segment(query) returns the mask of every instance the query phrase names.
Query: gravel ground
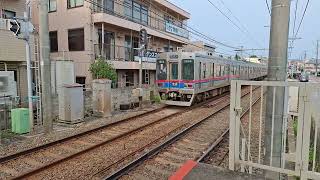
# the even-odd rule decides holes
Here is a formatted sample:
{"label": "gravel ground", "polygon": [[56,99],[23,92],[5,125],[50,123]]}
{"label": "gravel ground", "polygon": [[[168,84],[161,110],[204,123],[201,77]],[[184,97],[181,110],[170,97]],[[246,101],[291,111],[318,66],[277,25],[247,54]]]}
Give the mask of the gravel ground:
{"label": "gravel ground", "polygon": [[[84,149],[86,149],[90,147],[96,143],[101,143],[101,142],[115,137],[123,132],[131,131],[131,130],[162,118],[180,111],[180,109],[174,108],[166,108],[158,112],[152,113],[154,114],[144,116],[137,119],[125,122],[113,127],[109,133],[107,128],[93,133],[88,136],[82,136],[78,138],[70,140],[66,142],[58,144],[44,150],[41,150],[41,153],[46,152],[57,155],[58,159],[62,158],[74,153],[79,152]],[[15,166],[14,164],[19,164],[20,162],[24,162],[34,158],[39,159],[38,151],[31,154],[26,155],[13,160],[1,164],[2,167],[12,165],[14,169],[16,168],[23,167],[23,165],[19,165]],[[21,169],[16,169],[19,173],[26,172]],[[45,157],[45,160],[39,160],[38,162],[44,161],[49,162]],[[13,174],[14,177],[17,174]]]}
{"label": "gravel ground", "polygon": [[81,133],[110,123],[123,120],[124,119],[144,113],[148,111],[162,107],[162,105],[152,105],[151,107],[141,110],[137,110],[118,113],[113,116],[109,118],[101,118],[93,120],[88,121],[71,127],[66,127],[61,124],[54,124],[54,131],[48,134],[27,135],[15,137],[12,137],[13,141],[10,141],[10,144],[4,143],[6,144],[0,144],[0,158],[15,153],[51,142]]}
{"label": "gravel ground", "polygon": [[[261,105],[261,101],[259,100],[254,106],[253,104],[252,113],[251,111],[252,115],[251,123],[252,127],[251,132],[251,157],[253,162],[258,162],[259,148],[259,139],[260,119]],[[229,143],[222,143],[221,147],[220,147],[212,152],[211,153],[204,161],[204,163],[206,163],[211,164],[215,166],[219,166],[224,168],[228,168],[228,157],[228,153],[223,160],[220,156],[224,155],[224,150],[226,151],[229,147]],[[246,136],[248,136],[249,127],[249,113],[248,111],[241,119],[242,124],[244,132],[245,132]],[[262,107],[262,128],[264,128],[265,110],[265,104],[263,104]],[[263,141],[264,139],[264,135],[263,130],[261,135],[262,137],[261,147],[265,146],[264,145]],[[254,168],[254,172],[259,174],[262,172]],[[263,162],[263,152],[261,152],[261,162]],[[263,147],[261,150],[263,151]],[[218,153],[221,152],[222,150],[222,153]]]}
{"label": "gravel ground", "polygon": [[[66,179],[89,179],[93,178],[93,175],[98,173],[106,168],[110,165],[122,159],[129,158],[131,153],[135,153],[137,150],[140,154],[145,151],[140,147],[148,146],[151,143],[158,141],[159,138],[165,137],[172,132],[181,131],[176,129],[182,126],[186,126],[193,122],[197,119],[194,113],[191,113],[190,111],[176,117],[167,119],[164,121],[151,127],[146,128],[146,129],[135,134],[130,135],[94,150],[89,153],[79,156],[63,164],[56,166],[34,176],[30,179],[48,179],[46,178],[59,179],[63,178]],[[111,166],[110,171],[114,170]]]}
{"label": "gravel ground", "polygon": [[[174,172],[183,164],[189,159],[195,160],[201,156],[203,152],[207,149],[209,145],[213,142],[228,128],[229,124],[229,120],[227,116],[229,115],[229,108],[225,108],[225,109],[219,112],[196,128],[192,130],[186,135],[178,141],[174,143],[158,154],[153,158],[146,161],[145,163],[134,170],[127,175],[120,179],[167,179]],[[221,104],[229,104],[229,99],[221,102],[218,106]],[[254,92],[254,98],[257,98],[259,96],[259,92]],[[248,102],[248,95],[241,101]],[[208,111],[210,108],[206,108],[208,113],[212,113],[212,111]],[[247,107],[250,105],[246,103]],[[215,107],[213,106],[207,106],[210,107]]]}

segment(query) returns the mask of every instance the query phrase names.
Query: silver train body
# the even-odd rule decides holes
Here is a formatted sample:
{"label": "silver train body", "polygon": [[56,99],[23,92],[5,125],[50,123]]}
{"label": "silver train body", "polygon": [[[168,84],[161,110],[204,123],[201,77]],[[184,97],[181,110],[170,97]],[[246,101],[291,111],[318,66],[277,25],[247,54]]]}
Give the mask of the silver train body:
{"label": "silver train body", "polygon": [[156,74],[157,78],[156,82],[161,99],[162,102],[169,105],[184,106],[191,106],[193,103],[200,102],[210,97],[215,96],[229,90],[231,80],[254,80],[263,79],[267,73],[267,67],[261,64],[232,60],[220,57],[204,52],[169,52],[167,53],[162,53],[157,60],[156,69],[157,69]]}

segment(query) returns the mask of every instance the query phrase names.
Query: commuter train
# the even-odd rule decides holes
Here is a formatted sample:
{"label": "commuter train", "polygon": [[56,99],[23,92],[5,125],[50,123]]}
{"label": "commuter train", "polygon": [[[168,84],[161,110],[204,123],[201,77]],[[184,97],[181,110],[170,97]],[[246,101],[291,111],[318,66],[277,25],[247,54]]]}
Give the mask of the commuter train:
{"label": "commuter train", "polygon": [[203,52],[169,52],[160,54],[156,64],[156,75],[157,77],[156,82],[161,99],[162,102],[168,105],[183,106],[191,106],[192,104],[200,102],[206,99],[220,94],[229,90],[230,81],[238,79],[243,80],[254,80],[263,79],[267,73],[267,69],[266,65],[242,61],[228,59],[217,56],[211,53]]}

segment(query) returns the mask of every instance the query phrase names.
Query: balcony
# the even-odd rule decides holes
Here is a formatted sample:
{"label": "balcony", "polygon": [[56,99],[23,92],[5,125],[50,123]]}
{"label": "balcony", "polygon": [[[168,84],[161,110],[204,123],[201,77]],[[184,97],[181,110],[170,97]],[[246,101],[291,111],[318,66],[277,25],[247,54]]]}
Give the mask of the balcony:
{"label": "balcony", "polygon": [[[129,47],[119,46],[108,44],[94,44],[94,48],[95,58],[97,58],[102,57],[103,59],[110,60],[113,65],[114,65],[115,69],[139,69],[139,59],[140,59],[138,51],[134,49]],[[143,58],[142,56],[143,65],[143,69],[155,70],[156,69],[155,64],[157,56],[160,52],[148,51],[147,51]]]}
{"label": "balcony", "polygon": [[153,12],[154,11],[149,11],[148,7],[138,5],[139,7],[122,4],[120,2],[109,4],[103,5],[105,6],[100,5],[94,8],[93,19],[94,23],[102,23],[102,22],[124,28],[139,31],[142,25],[147,30],[148,34],[170,40],[179,42],[184,43],[189,40],[189,35],[188,31],[184,28],[184,22],[176,20],[166,20]]}

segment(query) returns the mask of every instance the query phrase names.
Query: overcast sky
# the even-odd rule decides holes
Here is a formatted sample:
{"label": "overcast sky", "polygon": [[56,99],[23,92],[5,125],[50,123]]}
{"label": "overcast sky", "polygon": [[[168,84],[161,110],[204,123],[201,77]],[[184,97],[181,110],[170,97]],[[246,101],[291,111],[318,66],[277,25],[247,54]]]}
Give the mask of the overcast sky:
{"label": "overcast sky", "polygon": [[[270,21],[270,17],[265,0],[210,0],[216,5],[242,29],[241,31],[235,26],[230,23],[226,17],[225,17],[206,0],[168,0],[191,13],[191,20],[189,20],[189,26],[194,28],[205,34],[210,36],[219,41],[235,46],[243,46],[246,48],[268,48],[269,40],[269,27]],[[320,0],[310,0],[309,6],[306,13],[303,23],[299,32],[298,37],[303,38],[300,40],[296,40],[295,43],[293,53],[291,58],[300,58],[306,50],[308,58],[316,56],[316,40],[320,38]],[[307,0],[299,0],[298,2],[297,25],[300,22]],[[292,0],[291,7],[291,14],[290,37],[292,36],[294,16],[295,6],[296,0]],[[218,45],[217,51],[232,54],[232,50]],[[248,51],[249,54],[265,55],[269,54],[267,52],[257,51],[256,52]],[[243,33],[242,31],[246,31],[245,27],[250,33]],[[232,14],[231,14],[227,8],[231,10]],[[270,6],[271,0],[268,0]],[[220,2],[224,2],[225,6]],[[233,15],[237,17],[236,20]]]}

